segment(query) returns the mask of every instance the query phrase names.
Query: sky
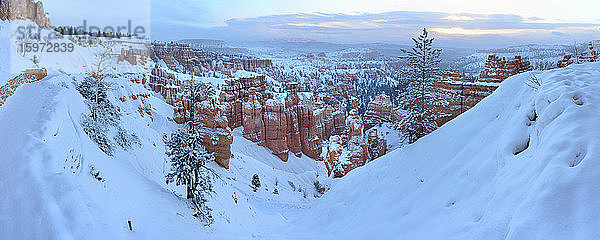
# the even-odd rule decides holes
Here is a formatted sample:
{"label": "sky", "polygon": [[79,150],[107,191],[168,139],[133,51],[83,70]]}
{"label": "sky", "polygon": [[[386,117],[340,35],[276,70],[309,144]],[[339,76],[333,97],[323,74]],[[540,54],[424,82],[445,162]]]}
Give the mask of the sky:
{"label": "sky", "polygon": [[534,43],[557,43],[568,44],[577,41],[600,39],[600,0],[506,0],[496,1],[474,0],[432,0],[426,1],[382,0],[307,0],[299,1],[277,0],[159,0],[106,0],[102,1],[88,0],[43,0],[55,24],[74,22],[81,25],[82,19],[101,25],[126,25],[132,18],[135,25],[145,26],[153,39],[164,41],[193,38],[198,39],[217,39],[231,41],[292,40],[309,40],[339,43],[371,43],[378,42],[403,44],[410,43],[410,38],[419,34],[424,27],[428,28],[432,35],[438,39],[438,44],[451,47],[494,47]]}

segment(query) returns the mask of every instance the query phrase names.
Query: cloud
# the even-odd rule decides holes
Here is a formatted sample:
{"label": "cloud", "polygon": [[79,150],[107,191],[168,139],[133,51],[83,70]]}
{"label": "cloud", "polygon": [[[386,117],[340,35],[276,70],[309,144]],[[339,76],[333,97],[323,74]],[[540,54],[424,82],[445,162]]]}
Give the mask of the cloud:
{"label": "cloud", "polygon": [[410,42],[410,38],[419,34],[422,28],[427,27],[437,39],[438,44],[459,47],[493,47],[517,43],[568,43],[574,40],[588,40],[600,38],[600,25],[594,24],[555,22],[533,17],[528,18],[512,14],[463,14],[436,12],[397,11],[393,12],[352,14],[322,13],[310,13],[284,14],[247,18],[240,17],[227,20],[223,26],[206,28],[199,25],[172,22],[180,28],[185,25],[185,32],[179,33],[174,26],[169,27],[171,37],[192,38],[215,38],[236,41],[286,39],[307,39],[340,43],[361,43],[382,42],[406,44]]}
{"label": "cloud", "polygon": [[[374,13],[333,13],[329,12],[278,14],[273,12],[301,11],[303,5],[312,5],[307,2],[299,5],[272,0],[265,0],[258,5],[250,1],[236,0],[232,3],[204,0],[180,0],[176,3],[164,0],[107,0],[103,1],[81,0],[74,4],[74,0],[45,0],[44,5],[55,25],[81,25],[85,19],[88,25],[106,26],[127,24],[129,19],[137,26],[150,26],[153,38],[157,40],[177,40],[185,38],[206,38],[239,41],[247,41],[281,39],[307,39],[340,43],[369,43],[376,42],[410,44],[410,38],[419,34],[423,27],[427,27],[440,45],[463,47],[494,47],[517,43],[569,43],[600,38],[600,25],[574,22],[536,17],[525,17],[514,14],[493,14],[451,13],[428,11],[397,11]],[[322,2],[318,0],[310,0],[311,3]],[[329,9],[321,6],[317,9]],[[288,10],[275,10],[281,8]]]}

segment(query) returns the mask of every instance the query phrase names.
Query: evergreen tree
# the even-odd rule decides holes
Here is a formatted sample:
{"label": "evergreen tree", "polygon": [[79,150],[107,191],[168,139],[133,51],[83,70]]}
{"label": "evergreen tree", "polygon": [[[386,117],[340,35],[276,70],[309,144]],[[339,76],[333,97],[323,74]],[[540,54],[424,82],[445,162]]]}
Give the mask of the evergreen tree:
{"label": "evergreen tree", "polygon": [[427,30],[423,28],[423,32],[417,39],[413,38],[415,46],[410,50],[401,49],[407,55],[399,57],[407,62],[408,70],[403,73],[404,79],[409,83],[406,91],[401,94],[399,101],[406,113],[406,114],[398,126],[411,143],[437,129],[437,119],[444,116],[439,110],[448,104],[435,88],[434,84],[438,79],[441,49],[435,49],[431,46],[435,38],[429,38]]}
{"label": "evergreen tree", "polygon": [[201,137],[199,133],[190,129],[180,129],[173,134],[170,138],[165,139],[166,150],[166,154],[169,158],[171,163],[171,170],[166,176],[166,184],[174,183],[177,185],[185,185],[187,190],[187,198],[191,200],[193,207],[196,212],[194,216],[198,218],[207,225],[211,225],[214,221],[211,214],[212,209],[207,206],[208,198],[214,192],[212,182],[213,179],[216,175],[213,170],[207,167],[207,163],[214,161],[213,155],[208,153],[201,144]]}
{"label": "evergreen tree", "polygon": [[198,126],[197,120],[201,102],[209,97],[214,95],[215,91],[210,84],[204,84],[196,82],[192,77],[189,83],[185,86],[184,90],[179,97],[180,101],[176,103],[176,107],[181,110],[180,115],[183,118],[185,126],[186,127],[193,130]]}
{"label": "evergreen tree", "polygon": [[76,88],[83,97],[91,113],[82,117],[81,124],[85,133],[94,141],[103,152],[110,156],[114,154],[113,143],[108,134],[114,134],[114,141],[124,150],[130,150],[134,145],[141,146],[140,140],[135,133],[131,133],[120,126],[121,115],[116,106],[112,104],[107,94],[110,89],[106,82],[89,77],[86,77]]}
{"label": "evergreen tree", "polygon": [[141,147],[141,144],[139,138],[135,133],[131,133],[124,129],[124,128],[120,126],[117,128],[117,132],[114,138],[115,141],[122,149],[127,151],[133,148],[134,145],[140,147]]}
{"label": "evergreen tree", "polygon": [[214,220],[211,214],[212,209],[206,204],[210,195],[215,192],[213,190],[212,180],[217,176],[212,169],[208,168],[207,164],[214,160],[214,156],[206,151],[202,144],[203,139],[205,139],[206,134],[212,134],[203,127],[198,120],[202,101],[215,92],[210,87],[204,84],[198,83],[192,78],[179,97],[180,101],[176,103],[179,117],[183,118],[184,124],[183,128],[174,133],[170,139],[165,139],[167,151],[167,155],[170,159],[172,168],[166,177],[167,184],[174,182],[178,185],[185,185],[187,198],[191,200],[193,207],[196,212],[194,215],[207,225],[212,224]]}
{"label": "evergreen tree", "polygon": [[84,132],[89,136],[91,140],[95,142],[103,152],[110,156],[113,154],[113,145],[107,134],[109,133],[111,128],[118,126],[121,117],[118,111],[108,98],[107,93],[109,88],[105,82],[87,77],[76,88],[85,99],[86,104],[90,110],[90,115],[84,115],[81,122]]}
{"label": "evergreen tree", "polygon": [[255,193],[261,186],[261,184],[260,179],[258,174],[254,174],[252,178],[252,183],[251,181],[253,190]]}

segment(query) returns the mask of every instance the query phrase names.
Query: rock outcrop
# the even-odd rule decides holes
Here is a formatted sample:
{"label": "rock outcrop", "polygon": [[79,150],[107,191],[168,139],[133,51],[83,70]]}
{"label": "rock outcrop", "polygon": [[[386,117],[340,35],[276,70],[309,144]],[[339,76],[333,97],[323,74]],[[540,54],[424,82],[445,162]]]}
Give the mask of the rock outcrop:
{"label": "rock outcrop", "polygon": [[242,100],[239,95],[240,95],[241,84],[239,82],[232,79],[226,80],[219,97],[221,102],[225,107],[225,115],[227,118],[229,127],[232,129],[242,126]]}
{"label": "rock outcrop", "polygon": [[301,144],[300,135],[299,125],[297,112],[295,107],[287,107],[285,111],[286,115],[287,124],[286,133],[286,142],[288,149],[298,157],[302,156],[302,148]]}
{"label": "rock outcrop", "polygon": [[[345,123],[345,129],[344,134],[330,137],[327,145],[323,150],[321,155],[325,162],[329,175],[333,174],[334,177],[340,177],[344,176],[353,169],[363,166],[371,159],[370,146],[365,138],[363,133],[364,129],[363,121],[358,113],[358,110],[355,108],[350,111]],[[375,150],[380,151],[380,145]],[[379,141],[377,144],[381,144]]]}
{"label": "rock outcrop", "polygon": [[531,65],[529,61],[525,60],[520,56],[516,56],[512,59],[501,58],[495,55],[489,55],[487,60],[485,66],[484,70],[480,72],[479,77],[479,81],[486,82],[493,82],[497,83],[501,82],[507,78],[514,75],[525,72],[529,71],[532,69]]}
{"label": "rock outcrop", "polygon": [[231,77],[239,70],[252,71],[267,68],[272,66],[271,60],[238,55],[226,55],[199,50],[191,48],[189,44],[179,43],[152,43],[152,51],[150,55],[152,59],[157,63],[159,59],[164,61],[168,68],[175,70],[178,68],[184,68],[196,76],[213,76],[217,73]]}
{"label": "rock outcrop", "polygon": [[[264,74],[269,74],[269,70],[259,70],[260,74],[236,70],[268,67],[271,62],[254,59],[235,60],[236,56],[226,57],[195,50],[184,44],[165,44],[155,43],[149,56],[156,61],[162,60],[168,69],[162,69],[159,65],[153,71],[149,85],[156,92],[160,92],[169,103],[172,98],[181,92],[180,88],[181,84],[171,72],[178,72],[182,69],[195,75],[209,73],[209,77],[227,78],[220,90],[219,100],[222,107],[222,114],[227,120],[227,127],[231,129],[243,127],[243,137],[266,148],[284,161],[288,160],[290,152],[298,157],[305,155],[316,160],[326,160],[331,169],[339,165],[336,176],[342,176],[351,170],[364,164],[375,156],[379,156],[386,151],[384,140],[377,138],[369,140],[364,136],[365,122],[358,112],[356,101],[354,110],[347,112],[342,101],[349,96],[353,96],[355,91],[350,81],[355,75],[342,74],[336,77],[346,79],[340,83],[327,83],[311,92],[300,92],[300,85],[292,81],[268,82]],[[391,121],[393,116],[389,97],[381,95],[371,105],[367,119],[370,127],[378,122]],[[336,150],[331,147],[337,143],[331,140],[324,150],[323,139],[336,140],[342,152],[336,156]],[[319,75],[309,75],[310,79]],[[328,151],[332,154],[322,154]],[[268,92],[267,87],[273,90]],[[129,53],[124,52],[125,57]]]}
{"label": "rock outcrop", "polygon": [[284,161],[288,161],[288,154],[289,150],[287,144],[286,138],[287,134],[287,121],[284,104],[273,99],[270,99],[266,101],[263,111],[264,133],[264,145],[270,149],[273,153]]}
{"label": "rock outcrop", "polygon": [[[174,121],[180,124],[189,123],[201,133],[202,137],[202,144],[209,153],[213,153],[216,162],[222,167],[228,169],[229,167],[229,160],[231,156],[231,151],[230,147],[233,142],[233,138],[231,134],[231,130],[228,126],[227,118],[224,114],[225,107],[212,97],[207,95],[199,96],[194,99],[190,99],[189,95],[186,90],[182,90],[176,97],[174,107]],[[193,114],[188,111],[194,111]]]}
{"label": "rock outcrop", "polygon": [[41,1],[25,0],[0,0],[0,20],[6,21],[7,20],[30,20],[36,23],[40,27],[47,28],[51,27],[51,22],[47,12],[44,11],[43,3]]}
{"label": "rock outcrop", "polygon": [[384,123],[388,123],[392,121],[392,103],[390,97],[384,93],[379,94],[367,105],[367,109],[364,116],[365,129],[369,129],[378,124]]}
{"label": "rock outcrop", "polygon": [[7,98],[14,94],[17,88],[23,85],[28,83],[32,83],[41,80],[47,76],[47,71],[44,67],[40,69],[28,69],[24,71],[20,74],[14,78],[9,80],[6,84],[0,86],[0,108],[4,104]]}
{"label": "rock outcrop", "polygon": [[[244,126],[243,135],[244,137],[269,149],[284,161],[287,161],[290,152],[299,157],[303,154],[315,159],[320,159],[321,149],[321,138],[323,127],[317,128],[317,126],[323,126],[323,122],[319,120],[319,115],[315,113],[312,106],[301,101],[296,84],[290,84],[285,98],[274,98],[274,94],[266,91],[266,83],[264,75],[227,80],[219,98],[225,106],[225,114],[228,119],[229,127],[234,128]],[[333,130],[333,116],[328,116],[327,126]]]}
{"label": "rock outcrop", "polygon": [[298,121],[300,133],[300,140],[302,148],[302,152],[309,157],[317,160],[320,156],[321,150],[321,142],[320,138],[316,135],[314,125],[315,127],[315,119],[313,110],[311,106],[304,105],[300,105],[296,108],[297,112],[299,121]]}
{"label": "rock outcrop", "polygon": [[174,106],[177,100],[177,96],[182,90],[183,84],[181,80],[177,79],[175,75],[166,71],[166,70],[161,68],[157,63],[151,71],[150,78],[148,85],[151,90],[155,92],[160,94],[164,98],[166,103]]}
{"label": "rock outcrop", "polygon": [[302,155],[302,149],[300,133],[300,127],[298,114],[298,110],[299,98],[298,93],[297,84],[293,83],[288,86],[288,90],[285,101],[285,109],[287,121],[287,130],[286,132],[287,136],[286,142],[289,149],[294,154],[299,157]]}
{"label": "rock outcrop", "polygon": [[368,151],[368,146],[364,139],[360,136],[349,137],[346,135],[336,135],[329,138],[329,143],[323,150],[322,156],[324,160],[329,176],[333,175],[336,178],[342,177],[354,169],[365,165],[368,159],[369,154]]}
{"label": "rock outcrop", "polygon": [[200,131],[203,133],[202,144],[209,153],[213,153],[216,162],[223,168],[228,169],[229,167],[229,162],[231,155],[231,149],[230,147],[233,142],[233,138],[231,134],[231,130],[228,126],[227,118],[222,114],[223,108],[211,98],[210,100],[206,100],[201,103],[198,122],[203,129]]}
{"label": "rock outcrop", "polygon": [[376,128],[373,128],[366,132],[367,137],[368,151],[369,155],[369,159],[372,160],[376,159],[386,154],[387,152],[387,142],[384,138],[380,137],[378,132]]}
{"label": "rock outcrop", "polygon": [[364,128],[363,121],[359,115],[357,109],[352,109],[349,113],[348,117],[346,119],[346,132],[349,137],[360,136],[364,135],[363,134],[363,130]]}
{"label": "rock outcrop", "polygon": [[146,49],[135,49],[130,46],[128,47],[130,48],[125,48],[121,49],[120,55],[118,56],[117,63],[123,62],[127,62],[132,65],[138,65],[136,64],[146,65],[148,58],[148,50]]}
{"label": "rock outcrop", "polygon": [[243,132],[243,136],[248,139],[256,143],[260,143],[264,140],[264,136],[265,126],[264,128],[262,105],[259,98],[255,95],[252,95],[247,101],[243,103],[243,106],[242,110],[243,114],[242,120],[243,118],[242,124],[244,128]]}

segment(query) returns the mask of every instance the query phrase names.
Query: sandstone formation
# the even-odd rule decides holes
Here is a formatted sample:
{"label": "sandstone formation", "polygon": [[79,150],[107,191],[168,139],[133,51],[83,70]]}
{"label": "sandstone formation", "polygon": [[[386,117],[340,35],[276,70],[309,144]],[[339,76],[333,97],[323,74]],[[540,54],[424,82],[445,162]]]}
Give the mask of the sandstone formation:
{"label": "sandstone formation", "polygon": [[290,151],[299,157],[302,155],[302,149],[300,137],[299,123],[298,118],[297,111],[293,108],[286,108],[285,112],[287,121],[286,134],[286,143]]}
{"label": "sandstone formation", "polygon": [[299,157],[303,154],[315,159],[319,158],[321,151],[321,141],[315,130],[316,123],[312,106],[301,103],[296,84],[290,84],[285,100],[277,100],[273,98],[273,94],[266,92],[266,82],[264,76],[256,76],[227,81],[220,96],[221,100],[225,106],[226,115],[229,121],[229,126],[233,128],[240,126],[244,126],[243,136],[250,140],[268,148],[284,161],[288,160],[288,151]]}
{"label": "sandstone formation", "polygon": [[[233,72],[237,70],[268,67],[269,63],[243,58],[235,60],[236,56],[227,57],[195,50],[184,44],[153,44],[150,55],[155,61],[162,60],[166,69],[158,65],[154,68],[148,85],[156,92],[161,93],[167,102],[175,106],[183,85],[172,72],[184,72],[195,75],[212,77],[216,73],[229,77],[220,89],[219,102],[221,113],[227,120],[227,128],[232,129],[243,127],[243,137],[267,148],[284,161],[287,161],[290,152],[299,157],[305,155],[316,160],[327,160],[323,157],[331,158],[329,166],[339,166],[344,171],[337,171],[337,175],[343,175],[355,168],[363,165],[374,156],[386,151],[381,139],[373,139],[369,143],[364,133],[364,123],[356,108],[347,114],[344,105],[339,101],[354,90],[348,78],[340,84],[325,84],[312,93],[300,92],[300,84],[290,81],[283,82],[288,91],[267,91],[268,84],[265,75],[245,72]],[[322,139],[340,139],[339,144],[345,153],[336,157],[335,151],[324,151],[332,154],[321,154],[324,152]],[[381,97],[377,100],[382,103],[372,108],[373,119],[386,119],[390,114],[385,105],[385,98]],[[372,154],[368,153],[372,147],[378,153]],[[230,65],[238,61],[241,68]],[[326,148],[331,149],[330,143]]]}
{"label": "sandstone formation", "polygon": [[563,59],[558,61],[557,66],[559,68],[565,67],[575,63],[596,62],[600,62],[600,50],[596,49],[593,42],[589,42],[586,50],[581,52],[582,53],[577,56],[571,55],[567,55],[563,56]]}
{"label": "sandstone formation", "polygon": [[169,69],[174,70],[178,70],[188,72],[196,76],[213,76],[217,73],[231,77],[239,70],[252,71],[273,66],[271,60],[260,59],[256,58],[239,55],[223,55],[215,53],[211,53],[191,48],[189,44],[175,43],[152,43],[152,50],[149,56],[157,63],[159,58],[165,62]]}
{"label": "sandstone formation", "polygon": [[[229,161],[231,154],[230,146],[233,142],[233,138],[228,123],[227,118],[223,115],[224,107],[210,96],[199,96],[199,99],[189,99],[189,95],[183,89],[182,93],[177,95],[174,111],[174,121],[180,124],[191,123],[202,134],[202,144],[209,153],[213,153],[216,162],[222,167],[228,169],[229,167]],[[194,119],[187,119],[193,115],[187,112],[195,108],[195,112],[193,113]],[[194,108],[190,107],[194,103]]]}
{"label": "sandstone formation", "polygon": [[358,136],[362,136],[364,127],[363,122],[361,118],[358,113],[358,109],[352,109],[349,114],[348,118],[346,120],[346,131],[347,135],[351,137]]}
{"label": "sandstone formation", "polygon": [[242,126],[242,100],[239,95],[241,86],[237,81],[231,79],[227,79],[225,83],[220,94],[220,99],[222,103],[225,107],[225,115],[228,119],[228,126],[232,129]]}
{"label": "sandstone formation", "polygon": [[344,176],[352,170],[365,165],[368,159],[368,146],[364,139],[360,136],[355,136],[348,138],[348,135],[334,135],[329,140],[329,144],[324,149],[322,154],[329,176],[333,175],[336,178]]}
{"label": "sandstone formation", "polygon": [[228,126],[227,118],[223,115],[221,106],[212,99],[202,102],[199,115],[199,124],[204,128],[202,129],[203,137],[202,144],[209,153],[213,153],[216,161],[222,168],[229,169],[229,160],[231,156],[231,151],[230,147],[233,142],[233,138],[231,134],[231,131]]}
{"label": "sandstone formation", "polygon": [[284,104],[276,101],[272,99],[266,101],[263,111],[263,120],[265,128],[264,137],[265,140],[264,145],[268,147],[276,156],[280,157],[283,161],[287,161],[289,151],[286,140],[287,134],[287,121]]}
{"label": "sandstone formation", "polygon": [[242,109],[243,115],[242,120],[243,118],[242,124],[244,128],[243,135],[246,138],[254,142],[258,143],[262,143],[264,136],[264,130],[263,116],[262,105],[259,98],[255,95],[251,95],[247,101],[243,103],[243,107]]}
{"label": "sandstone formation", "polygon": [[501,58],[495,55],[489,55],[487,60],[485,66],[484,70],[480,72],[479,77],[479,82],[493,82],[497,83],[501,82],[507,78],[511,76],[531,70],[531,66],[530,62],[521,58],[521,56],[516,56],[512,59]]}
{"label": "sandstone formation", "polygon": [[43,4],[41,1],[27,0],[0,0],[0,20],[6,21],[7,20],[30,20],[36,23],[39,27],[46,28],[51,27],[51,23],[50,19],[48,15],[44,10]]}
{"label": "sandstone formation", "polygon": [[138,63],[144,66],[147,62],[148,56],[148,51],[144,49],[135,49],[130,46],[126,49],[121,49],[121,52],[119,56],[118,55],[117,63],[123,62],[127,62],[132,65],[137,65]]}
{"label": "sandstone formation", "polygon": [[489,55],[484,68],[478,76],[471,76],[460,71],[451,69],[444,71],[440,74],[440,81],[435,83],[435,87],[443,97],[444,95],[449,104],[437,110],[446,114],[446,117],[439,118],[436,125],[441,126],[471,108],[498,88],[499,84],[507,78],[511,76],[531,70],[531,65],[529,61],[523,60],[520,56],[516,56],[512,59],[501,58],[495,55]]}
{"label": "sandstone formation", "polygon": [[595,49],[594,46],[593,42],[589,42],[587,49],[581,53],[581,56],[579,56],[579,60],[581,63],[588,62],[599,62],[600,60],[600,49],[599,51],[596,47]]}
{"label": "sandstone formation", "polygon": [[299,121],[298,121],[300,133],[300,140],[302,148],[302,152],[309,157],[314,159],[318,159],[320,155],[321,151],[321,139],[316,135],[314,125],[315,127],[315,119],[313,110],[311,106],[304,105],[300,105],[296,108],[297,112]]}
{"label": "sandstone formation", "polygon": [[386,154],[387,152],[387,142],[384,138],[380,137],[378,132],[376,128],[372,128],[374,129],[371,129],[366,133],[367,137],[367,142],[369,150],[368,152],[369,154],[369,159],[373,160],[378,158]]}
{"label": "sandstone formation", "polygon": [[151,90],[155,92],[160,94],[165,99],[166,103],[174,106],[177,100],[177,96],[181,91],[180,86],[183,86],[183,83],[178,79],[177,79],[173,73],[170,73],[163,69],[157,64],[151,71],[150,79],[148,85]]}
{"label": "sandstone formation", "polygon": [[28,69],[24,71],[20,74],[14,78],[9,80],[6,84],[0,86],[0,108],[4,104],[7,98],[14,94],[17,88],[23,85],[28,83],[32,83],[41,80],[47,76],[47,70],[43,68],[39,69]]}
{"label": "sandstone formation", "polygon": [[[378,155],[382,149],[381,144],[385,145],[385,143],[377,139],[377,142],[372,142],[375,151],[379,151],[375,154],[370,153],[371,148],[364,136],[364,125],[356,107],[350,111],[345,123],[345,130],[343,135],[335,135],[329,138],[329,142],[323,150],[321,155],[325,162],[329,175],[333,174],[334,177],[340,177],[344,176],[349,172],[354,169],[365,165],[368,161],[372,160],[371,155]],[[386,149],[383,147],[384,155]]]}
{"label": "sandstone formation", "polygon": [[300,101],[299,100],[297,85],[296,83],[293,83],[288,86],[288,90],[285,101],[285,107],[287,123],[287,128],[286,132],[287,136],[286,142],[289,149],[294,154],[299,157],[302,155],[302,149],[300,133],[300,129],[299,118],[298,114],[297,107]]}
{"label": "sandstone formation", "polygon": [[388,123],[392,122],[392,104],[391,100],[389,96],[385,95],[385,93],[380,93],[382,94],[376,96],[367,106],[367,109],[364,116],[365,129],[369,129],[378,124],[384,123]]}

